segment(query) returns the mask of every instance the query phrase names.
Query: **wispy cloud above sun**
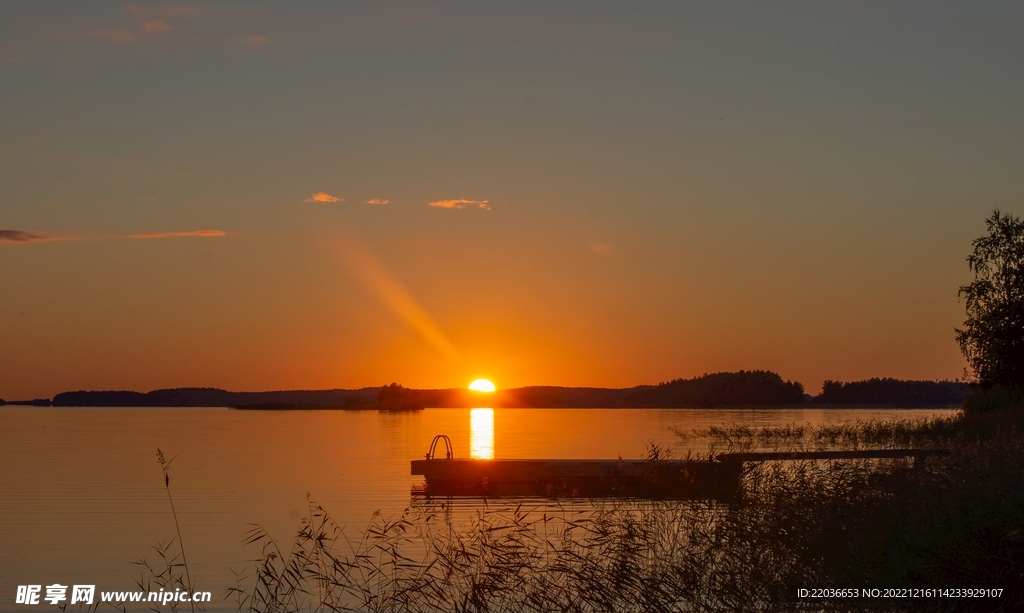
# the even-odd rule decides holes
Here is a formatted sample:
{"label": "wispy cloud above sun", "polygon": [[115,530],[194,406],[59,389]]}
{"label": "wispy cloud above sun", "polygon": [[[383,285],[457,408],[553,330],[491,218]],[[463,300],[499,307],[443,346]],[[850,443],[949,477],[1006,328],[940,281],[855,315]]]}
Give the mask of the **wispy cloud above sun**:
{"label": "wispy cloud above sun", "polygon": [[58,237],[54,237],[13,230],[0,230],[0,243],[10,242],[17,243],[27,243],[47,241],[60,240]]}
{"label": "wispy cloud above sun", "polygon": [[389,204],[389,200],[387,199],[372,198],[366,202],[367,204],[376,205],[385,205]]}
{"label": "wispy cloud above sun", "polygon": [[160,20],[156,20],[154,21],[144,21],[142,24],[143,29],[148,33],[152,34],[153,33],[163,31],[170,31],[174,29],[171,25],[164,21]]}
{"label": "wispy cloud above sun", "polygon": [[427,203],[430,207],[450,209],[462,209],[468,207],[477,207],[484,210],[490,210],[491,208],[487,200],[455,199],[443,200],[434,201]]}
{"label": "wispy cloud above sun", "polygon": [[143,17],[180,18],[193,18],[206,11],[203,6],[194,4],[165,4],[154,6],[145,6],[134,3],[128,3],[122,7],[126,12]]}
{"label": "wispy cloud above sun", "polygon": [[344,201],[344,199],[329,194],[325,192],[316,192],[304,201],[305,202],[335,203],[340,201]]}
{"label": "wispy cloud above sun", "polygon": [[70,37],[71,40],[90,41],[102,41],[116,43],[131,43],[136,41],[136,37],[131,30],[125,29],[107,29],[105,30],[92,30],[84,31]]}
{"label": "wispy cloud above sun", "polygon": [[220,230],[205,229],[205,230],[170,232],[153,232],[130,235],[128,238],[138,239],[157,238],[192,237],[219,237],[226,236],[227,232]]}
{"label": "wispy cloud above sun", "polygon": [[255,34],[249,34],[241,36],[240,41],[246,46],[252,48],[261,46],[271,41],[268,36]]}
{"label": "wispy cloud above sun", "polygon": [[0,230],[0,243],[28,243],[75,240],[143,239],[164,238],[198,237],[203,238],[228,236],[228,232],[214,229],[202,229],[190,231],[150,232],[127,235],[103,235],[99,236],[42,234],[13,230]]}
{"label": "wispy cloud above sun", "polygon": [[246,29],[236,29],[246,21],[240,18],[253,14],[248,7],[224,5],[220,6],[181,4],[158,4],[153,6],[128,3],[112,11],[97,11],[102,15],[98,21],[92,21],[85,27],[73,27],[52,33],[48,38],[58,41],[85,43],[113,44],[125,47],[184,49],[188,48],[218,46],[245,47],[251,49],[261,48],[272,40],[268,35]]}

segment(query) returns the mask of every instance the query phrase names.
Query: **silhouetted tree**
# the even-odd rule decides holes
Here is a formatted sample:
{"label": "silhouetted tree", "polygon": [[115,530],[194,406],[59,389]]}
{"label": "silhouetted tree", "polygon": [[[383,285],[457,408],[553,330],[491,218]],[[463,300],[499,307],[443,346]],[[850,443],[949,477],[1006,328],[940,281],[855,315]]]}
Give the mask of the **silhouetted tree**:
{"label": "silhouetted tree", "polygon": [[959,288],[959,295],[966,299],[966,318],[962,329],[955,329],[957,341],[979,384],[986,389],[998,385],[1019,390],[1024,382],[1024,221],[1012,215],[1005,215],[996,210],[986,221],[988,233],[973,241],[974,252],[966,259],[975,277],[973,282]]}
{"label": "silhouetted tree", "polygon": [[382,407],[390,409],[398,409],[419,408],[417,395],[415,391],[404,387],[396,383],[381,387],[378,393],[378,402]]}

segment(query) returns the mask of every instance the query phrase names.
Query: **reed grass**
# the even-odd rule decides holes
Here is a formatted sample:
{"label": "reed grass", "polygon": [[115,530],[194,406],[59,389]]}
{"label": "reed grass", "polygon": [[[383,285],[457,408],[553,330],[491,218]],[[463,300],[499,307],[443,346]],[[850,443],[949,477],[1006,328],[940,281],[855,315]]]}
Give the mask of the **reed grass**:
{"label": "reed grass", "polygon": [[[1024,611],[1024,411],[912,420],[888,420],[816,427],[790,425],[779,428],[712,428],[687,434],[732,450],[761,445],[795,448],[912,446],[949,448],[950,456],[930,458],[922,469],[902,460],[764,462],[747,466],[741,499],[729,504],[706,501],[612,501],[581,508],[486,507],[459,521],[447,504],[409,509],[392,519],[376,514],[366,529],[352,535],[313,502],[293,543],[285,550],[257,525],[246,538],[261,551],[254,572],[230,590],[243,612],[344,611],[391,612],[806,611]],[[797,588],[1003,588],[1004,596],[996,599],[915,599],[799,600]]]}
{"label": "reed grass", "polygon": [[709,445],[709,452],[712,456],[718,451],[746,451],[752,449],[781,450],[809,450],[911,448],[933,448],[951,444],[962,446],[972,440],[979,441],[997,437],[1012,438],[1024,432],[1024,409],[1011,409],[985,414],[957,412],[953,414],[928,417],[861,420],[816,426],[808,424],[793,424],[757,427],[742,425],[715,426],[689,430],[674,430],[681,441],[691,444],[703,441]]}
{"label": "reed grass", "polygon": [[[793,425],[771,428],[726,427],[690,431],[686,439],[708,441],[707,459],[719,452],[754,448],[805,449],[915,447],[948,449],[949,455],[932,457],[917,467],[907,460],[832,460],[749,463],[744,470],[742,496],[729,504],[708,500],[616,500],[569,506],[534,502],[515,505],[494,501],[468,512],[445,501],[413,507],[392,518],[376,513],[363,531],[343,527],[312,500],[293,542],[278,543],[259,525],[247,532],[246,543],[258,550],[257,560],[228,590],[239,611],[275,613],[354,611],[378,613],[463,612],[525,612],[814,611],[1024,611],[1024,411],[1017,409],[923,419],[866,421],[816,427]],[[849,599],[799,599],[799,588],[902,588],[1003,588],[1001,598]],[[156,547],[162,565],[147,565],[138,586],[186,586],[180,539]],[[664,449],[652,445],[647,458],[655,463],[669,457]]]}
{"label": "reed grass", "polygon": [[[175,528],[176,537],[165,540],[151,547],[156,556],[152,562],[144,557],[132,563],[141,567],[140,577],[135,580],[136,586],[145,593],[164,591],[174,592],[178,589],[191,593],[195,592],[195,586],[191,578],[180,527],[169,484],[170,480],[170,467],[176,457],[168,459],[158,447],[156,454],[157,461],[160,465],[164,484]],[[165,605],[154,604],[149,607],[154,612],[169,611],[173,612],[186,608],[179,603],[172,601]],[[187,606],[191,613],[204,613],[205,608],[201,602],[198,606],[190,601]],[[111,603],[114,607],[124,611],[125,603]]]}

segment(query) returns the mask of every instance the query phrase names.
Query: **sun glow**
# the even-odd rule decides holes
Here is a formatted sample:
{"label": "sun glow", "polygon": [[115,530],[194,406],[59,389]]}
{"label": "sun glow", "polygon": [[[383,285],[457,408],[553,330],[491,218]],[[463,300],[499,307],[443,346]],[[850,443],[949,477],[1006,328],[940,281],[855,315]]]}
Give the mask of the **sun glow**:
{"label": "sun glow", "polygon": [[468,389],[479,392],[494,392],[496,389],[495,385],[490,381],[486,379],[477,379],[469,384]]}

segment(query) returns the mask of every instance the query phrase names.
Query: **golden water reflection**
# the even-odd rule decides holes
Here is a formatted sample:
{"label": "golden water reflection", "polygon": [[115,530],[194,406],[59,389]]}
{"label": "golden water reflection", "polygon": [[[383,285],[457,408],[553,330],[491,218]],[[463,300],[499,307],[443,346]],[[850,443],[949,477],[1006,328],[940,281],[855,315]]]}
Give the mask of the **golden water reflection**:
{"label": "golden water reflection", "polygon": [[494,410],[490,408],[473,408],[470,412],[470,456],[474,459],[494,459]]}

